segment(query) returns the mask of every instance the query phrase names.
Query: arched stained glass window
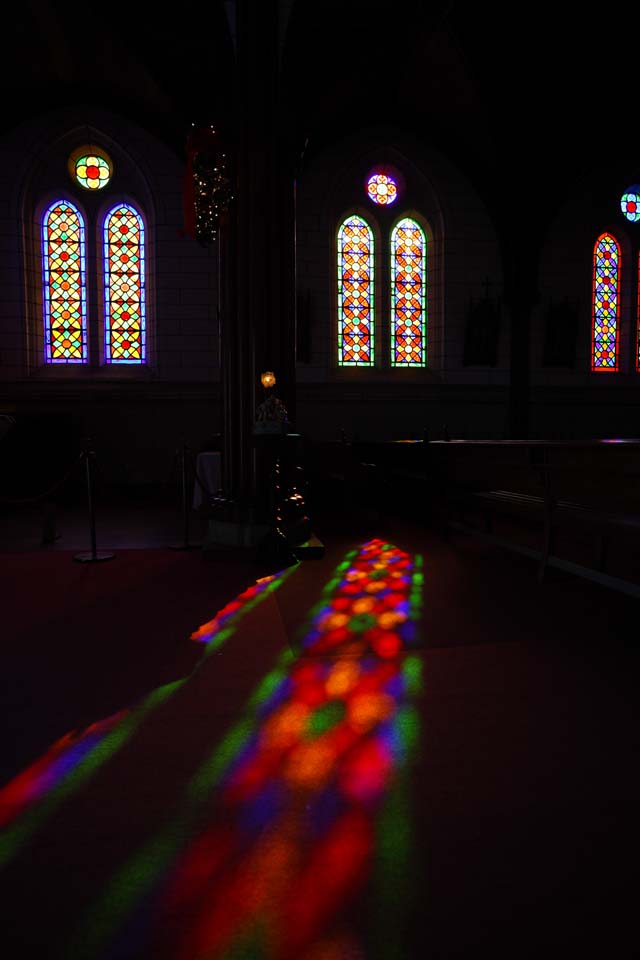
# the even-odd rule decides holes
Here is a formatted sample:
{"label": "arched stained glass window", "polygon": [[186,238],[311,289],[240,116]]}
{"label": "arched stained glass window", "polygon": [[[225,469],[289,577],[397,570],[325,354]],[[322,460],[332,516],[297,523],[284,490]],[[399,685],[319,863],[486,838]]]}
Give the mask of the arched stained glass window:
{"label": "arched stained glass window", "polygon": [[596,242],[594,250],[593,273],[592,355],[591,353],[592,371],[614,371],[618,370],[619,344],[621,259],[619,245],[611,234],[603,233]]}
{"label": "arched stained glass window", "polygon": [[352,366],[369,367],[374,365],[374,263],[373,259],[374,243],[372,230],[364,219],[356,215],[351,215],[343,222],[338,233],[338,364],[342,366]]}
{"label": "arched stained glass window", "polygon": [[105,330],[105,363],[138,364],[146,362],[145,288],[145,246],[143,221],[139,213],[129,204],[120,203],[107,213],[104,223],[104,252]]}
{"label": "arched stained glass window", "polygon": [[85,227],[83,216],[74,204],[66,200],[58,200],[49,206],[43,216],[42,227],[43,285],[45,362],[53,364],[86,363],[88,359],[87,336]]}
{"label": "arched stained glass window", "polygon": [[427,246],[425,234],[419,225],[412,218],[403,218],[394,228],[391,239],[391,367],[422,367],[426,365],[427,342],[426,319],[426,256]]}

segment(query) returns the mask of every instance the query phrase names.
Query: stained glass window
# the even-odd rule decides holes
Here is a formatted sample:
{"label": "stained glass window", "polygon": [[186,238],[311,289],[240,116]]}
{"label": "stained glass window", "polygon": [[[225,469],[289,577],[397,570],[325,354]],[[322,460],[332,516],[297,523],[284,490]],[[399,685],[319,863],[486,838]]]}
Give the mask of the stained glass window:
{"label": "stained glass window", "polygon": [[338,365],[369,367],[374,365],[374,267],[373,258],[374,244],[372,230],[365,220],[354,214],[342,223],[338,235]]}
{"label": "stained glass window", "polygon": [[45,363],[86,363],[88,359],[87,335],[85,229],[83,216],[74,204],[66,200],[59,200],[49,206],[44,215],[42,223]]}
{"label": "stained glass window", "polygon": [[640,185],[633,185],[627,189],[621,198],[621,208],[622,212],[627,219],[632,222],[640,220]]}
{"label": "stained glass window", "polygon": [[593,277],[592,361],[592,371],[614,371],[618,370],[620,301],[620,248],[614,237],[608,233],[603,233],[596,242],[594,250]]}
{"label": "stained glass window", "polygon": [[397,199],[397,184],[393,177],[389,175],[381,173],[375,173],[369,177],[367,185],[367,190],[369,198],[378,205],[386,206],[391,204]]}
{"label": "stained glass window", "polygon": [[411,218],[403,218],[393,229],[391,242],[391,367],[422,367],[426,364],[426,237],[420,226]]}
{"label": "stained glass window", "polygon": [[111,158],[102,148],[98,148],[94,145],[86,144],[74,150],[68,159],[68,170],[73,182],[90,191],[101,190],[110,183],[113,173],[113,164]]}
{"label": "stained glass window", "polygon": [[120,203],[107,214],[104,221],[105,363],[133,364],[146,362],[145,295],[145,256],[144,225],[140,215],[130,204]]}
{"label": "stained glass window", "polygon": [[84,187],[91,190],[101,189],[108,184],[110,177],[110,171],[109,166],[105,159],[97,155],[89,155],[78,158],[75,165],[76,178],[79,184]]}

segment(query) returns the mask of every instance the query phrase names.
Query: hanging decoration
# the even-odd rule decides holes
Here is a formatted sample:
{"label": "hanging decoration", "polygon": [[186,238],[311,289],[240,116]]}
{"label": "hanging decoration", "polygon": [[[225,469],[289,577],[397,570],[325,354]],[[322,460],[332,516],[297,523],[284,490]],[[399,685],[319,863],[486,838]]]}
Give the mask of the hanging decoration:
{"label": "hanging decoration", "polygon": [[195,239],[205,247],[216,239],[221,220],[227,212],[229,203],[233,198],[231,181],[228,171],[228,158],[214,127],[197,127],[194,123],[186,144],[186,165],[184,185],[184,214],[185,234]]}

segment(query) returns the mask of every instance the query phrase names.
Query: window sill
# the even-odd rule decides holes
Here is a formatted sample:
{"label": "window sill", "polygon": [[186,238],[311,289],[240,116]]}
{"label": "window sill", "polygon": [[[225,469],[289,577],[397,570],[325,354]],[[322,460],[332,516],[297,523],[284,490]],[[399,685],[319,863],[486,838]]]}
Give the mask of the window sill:
{"label": "window sill", "polygon": [[138,380],[149,380],[154,378],[155,370],[147,364],[141,365],[128,365],[120,367],[116,365],[103,365],[99,367],[90,367],[78,364],[71,364],[58,366],[50,365],[42,366],[32,369],[29,374],[29,379],[41,381],[62,382],[96,382]]}

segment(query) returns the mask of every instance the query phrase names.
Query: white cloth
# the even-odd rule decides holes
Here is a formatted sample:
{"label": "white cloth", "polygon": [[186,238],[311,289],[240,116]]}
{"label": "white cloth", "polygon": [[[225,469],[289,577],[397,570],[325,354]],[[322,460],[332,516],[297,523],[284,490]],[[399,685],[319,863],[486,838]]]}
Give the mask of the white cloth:
{"label": "white cloth", "polygon": [[195,469],[197,478],[194,482],[193,499],[192,503],[193,509],[198,509],[205,501],[206,496],[215,494],[221,487],[221,456],[219,452],[208,451],[197,454]]}

